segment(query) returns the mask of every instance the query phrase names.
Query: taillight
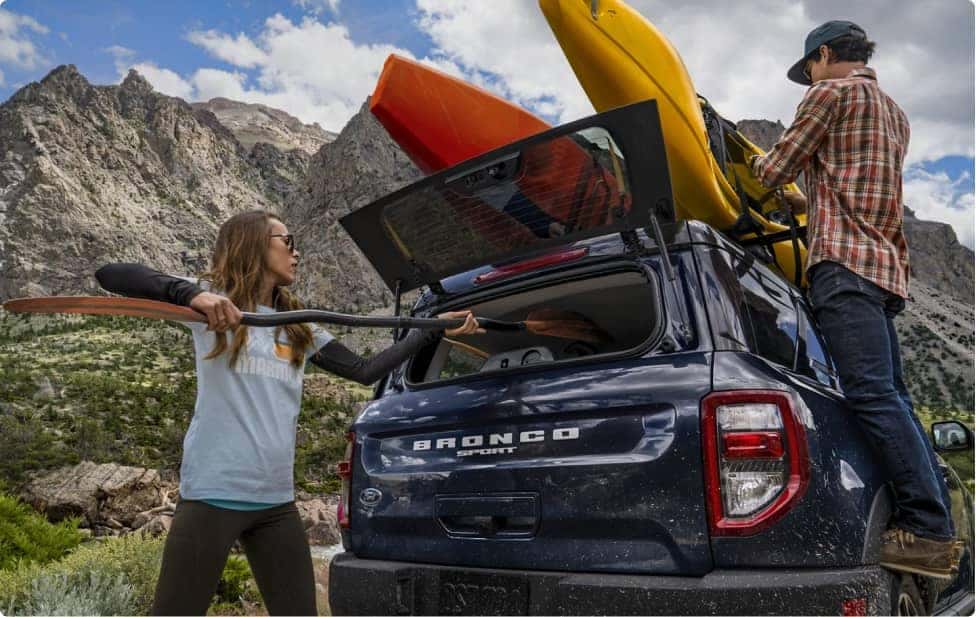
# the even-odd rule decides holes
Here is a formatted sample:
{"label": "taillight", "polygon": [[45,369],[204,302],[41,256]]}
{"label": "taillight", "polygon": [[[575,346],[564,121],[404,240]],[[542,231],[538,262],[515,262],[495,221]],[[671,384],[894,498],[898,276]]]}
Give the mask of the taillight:
{"label": "taillight", "polygon": [[589,247],[582,247],[544,255],[515,263],[498,267],[475,277],[473,281],[475,285],[481,285],[545,267],[576,260],[586,256]]}
{"label": "taillight", "polygon": [[351,479],[354,456],[355,436],[354,432],[347,432],[346,437],[347,443],[344,455],[344,460],[338,461],[336,473],[340,478],[341,484],[340,497],[337,509],[337,517],[339,526],[345,528],[350,527],[349,510],[349,505],[351,502]]}
{"label": "taillight", "polygon": [[842,610],[841,614],[844,616],[856,617],[867,616],[867,598],[853,598],[851,599],[846,599],[842,601]]}
{"label": "taillight", "polygon": [[809,463],[805,431],[789,394],[781,391],[743,390],[711,393],[702,400],[703,453],[706,469],[706,487],[711,535],[752,535],[770,526],[796,504],[805,492],[809,476]]}

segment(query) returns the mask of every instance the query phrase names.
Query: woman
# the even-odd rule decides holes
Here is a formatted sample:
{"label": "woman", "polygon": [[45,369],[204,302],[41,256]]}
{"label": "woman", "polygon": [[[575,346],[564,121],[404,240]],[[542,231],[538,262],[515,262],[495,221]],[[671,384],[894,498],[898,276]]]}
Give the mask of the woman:
{"label": "woman", "polygon": [[[295,279],[299,254],[292,236],[279,218],[262,210],[232,216],[219,230],[211,270],[200,277],[198,286],[190,279],[168,276],[136,264],[110,264],[99,269],[95,276],[106,291],[187,305],[206,315],[208,324],[184,322],[192,330],[196,355],[197,397],[194,414],[184,441],[179,503],[167,538],[152,614],[205,615],[232,545],[240,538],[266,606],[271,614],[316,615],[315,588],[311,558],[300,517],[294,503],[293,472],[296,427],[306,359],[335,374],[365,384],[376,381],[440,334],[416,330],[398,343],[367,360],[357,356],[317,325],[298,324],[275,328],[240,328],[242,312],[272,312],[303,307],[286,289]],[[445,332],[452,336],[482,332],[470,311],[440,314],[443,318],[465,318],[464,326]]]}

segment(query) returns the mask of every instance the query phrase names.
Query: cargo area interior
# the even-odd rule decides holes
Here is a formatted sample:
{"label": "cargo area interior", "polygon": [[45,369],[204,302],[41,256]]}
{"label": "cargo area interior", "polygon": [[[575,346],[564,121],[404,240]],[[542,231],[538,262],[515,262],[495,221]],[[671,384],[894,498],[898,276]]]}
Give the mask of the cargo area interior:
{"label": "cargo area interior", "polygon": [[581,316],[593,324],[592,330],[599,334],[600,340],[583,340],[536,334],[531,332],[497,332],[452,338],[446,337],[418,353],[409,368],[408,378],[411,383],[427,383],[495,370],[511,370],[526,366],[622,352],[643,345],[656,331],[656,327],[662,318],[656,282],[648,280],[648,274],[635,270],[621,271],[511,294],[467,306],[478,316],[508,321],[521,321],[534,311],[545,309],[564,310],[566,315]]}

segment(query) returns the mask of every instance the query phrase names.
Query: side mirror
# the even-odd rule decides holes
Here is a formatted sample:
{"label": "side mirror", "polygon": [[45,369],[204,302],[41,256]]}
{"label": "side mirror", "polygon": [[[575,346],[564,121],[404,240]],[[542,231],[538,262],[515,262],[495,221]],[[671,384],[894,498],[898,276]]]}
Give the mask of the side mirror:
{"label": "side mirror", "polygon": [[971,450],[973,446],[973,437],[971,431],[963,424],[957,421],[946,421],[932,424],[931,428],[934,446],[937,451]]}

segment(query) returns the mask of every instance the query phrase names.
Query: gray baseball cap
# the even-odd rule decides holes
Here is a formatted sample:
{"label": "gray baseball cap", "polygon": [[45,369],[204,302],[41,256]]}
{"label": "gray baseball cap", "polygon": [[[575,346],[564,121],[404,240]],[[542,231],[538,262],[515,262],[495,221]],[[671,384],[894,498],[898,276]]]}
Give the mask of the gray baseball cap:
{"label": "gray baseball cap", "polygon": [[827,22],[811,31],[806,37],[804,53],[803,57],[790,68],[787,75],[790,80],[803,85],[811,85],[812,81],[803,74],[805,64],[812,54],[818,50],[820,46],[841,37],[850,36],[866,38],[866,32],[858,25],[849,21],[836,20]]}

